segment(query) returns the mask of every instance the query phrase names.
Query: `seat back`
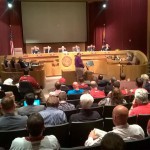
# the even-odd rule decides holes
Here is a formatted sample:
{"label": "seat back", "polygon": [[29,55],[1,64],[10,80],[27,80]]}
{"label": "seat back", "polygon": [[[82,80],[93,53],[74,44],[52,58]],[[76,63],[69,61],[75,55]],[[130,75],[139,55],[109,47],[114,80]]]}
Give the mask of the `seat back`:
{"label": "seat back", "polygon": [[104,131],[108,131],[106,132],[111,131],[112,131],[112,130],[114,126],[113,122],[113,118],[104,118]]}
{"label": "seat back", "polygon": [[80,99],[81,94],[73,94],[75,95],[71,94],[73,95],[67,95],[68,99],[69,100]]}
{"label": "seat back", "polygon": [[17,86],[13,85],[4,85],[3,83],[2,88],[2,90],[5,92],[12,91],[15,97],[15,101],[19,102],[22,98],[18,90]]}
{"label": "seat back", "polygon": [[30,82],[26,81],[23,81],[19,82],[19,91],[23,97],[26,93],[34,93],[34,90]]}
{"label": "seat back", "polygon": [[107,117],[112,117],[112,112],[115,106],[113,105],[109,106],[104,106],[103,116],[104,118]]}
{"label": "seat back", "polygon": [[96,144],[98,145],[90,146],[86,146],[88,147],[82,146],[75,147],[67,148],[60,148],[60,150],[101,150],[101,148],[100,144]]}
{"label": "seat back", "polygon": [[128,141],[125,142],[125,150],[149,150],[150,148],[150,137],[146,137],[146,138],[140,140]]}
{"label": "seat back", "polygon": [[0,147],[4,147],[5,149],[9,149],[13,140],[18,137],[23,137],[28,136],[28,133],[26,129],[19,129],[21,130],[16,130],[4,131],[0,131]]}
{"label": "seat back", "polygon": [[93,128],[103,129],[103,119],[98,119],[98,120],[83,122],[74,122],[70,123],[70,141],[71,147],[76,146],[83,146],[84,144],[84,143],[88,137],[89,134],[91,130],[95,129]]}
{"label": "seat back", "polygon": [[72,104],[75,105],[75,108],[78,104],[79,106],[80,100],[81,99],[76,99],[72,100],[67,100],[67,102]]}
{"label": "seat back", "polygon": [[44,132],[43,135],[55,135],[57,138],[62,148],[63,147],[68,147],[68,142],[69,138],[68,140],[69,134],[69,123],[65,123],[65,124],[58,125],[47,127],[46,127]]}
{"label": "seat back", "polygon": [[72,110],[64,111],[66,115],[67,119],[68,123],[70,119],[70,117],[71,115],[77,113],[77,109]]}
{"label": "seat back", "polygon": [[128,123],[131,124],[136,124],[137,122],[137,116],[135,115],[133,116],[128,117]]}
{"label": "seat back", "polygon": [[23,70],[20,65],[19,63],[15,63],[15,65],[14,63],[16,71],[23,71]]}
{"label": "seat back", "polygon": [[146,136],[147,136],[147,125],[148,121],[150,118],[150,114],[139,114],[137,120],[137,124],[141,126],[142,127],[144,131]]}

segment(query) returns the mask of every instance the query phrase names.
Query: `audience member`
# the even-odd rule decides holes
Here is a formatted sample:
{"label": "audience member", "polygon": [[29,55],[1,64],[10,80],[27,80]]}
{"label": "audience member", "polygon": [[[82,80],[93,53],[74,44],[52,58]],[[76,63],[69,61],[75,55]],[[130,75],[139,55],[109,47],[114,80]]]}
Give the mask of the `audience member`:
{"label": "audience member", "polygon": [[103,138],[101,142],[101,150],[124,150],[125,146],[125,143],[122,138],[118,135],[112,132],[108,133],[103,137]]}
{"label": "audience member", "polygon": [[142,78],[138,77],[137,79],[136,77],[136,84],[137,88],[133,89],[130,90],[130,91],[133,95],[137,89],[139,89],[143,88],[143,84],[144,80]]}
{"label": "audience member", "polygon": [[[112,113],[113,121],[113,122],[115,126],[112,131],[108,131],[111,132],[116,133],[118,135],[125,141],[128,141],[142,139],[145,137],[143,129],[138,125],[134,124],[130,125],[127,123],[128,117],[128,110],[125,106],[119,105],[114,108]],[[107,132],[103,131],[104,130],[96,129],[95,127],[95,129],[91,131],[88,138],[85,143],[85,146],[91,146],[95,144],[99,144],[104,136]]]}
{"label": "audience member", "polygon": [[33,113],[41,111],[45,109],[45,106],[43,105],[34,105],[35,96],[34,93],[27,93],[24,98],[25,102],[26,100],[27,106],[25,106],[18,108],[18,114],[23,115],[27,115],[28,116]]}
{"label": "audience member", "polygon": [[16,106],[13,98],[14,97],[6,96],[4,97],[3,97],[1,101],[1,105],[2,111],[4,115],[0,117],[0,128],[1,132],[3,130],[8,130],[23,129],[26,127],[27,116],[21,116],[16,114],[15,111]]}
{"label": "audience member", "polygon": [[34,45],[32,52],[32,54],[36,54],[40,53],[39,47],[35,46]]}
{"label": "audience member", "polygon": [[66,79],[64,78],[60,78],[59,81],[61,85],[60,89],[62,90],[60,91],[65,91],[67,93],[69,90],[69,88],[66,84]]}
{"label": "audience member", "polygon": [[45,126],[55,125],[62,124],[67,122],[67,119],[65,114],[62,110],[58,109],[59,101],[59,99],[55,96],[49,96],[46,102],[46,104],[47,108],[44,110],[38,113],[42,114],[40,115],[43,117]]}
{"label": "audience member", "polygon": [[55,84],[55,90],[49,93],[49,95],[58,96],[61,91],[62,93],[61,89],[61,85],[59,81],[58,80]]}
{"label": "audience member", "polygon": [[6,68],[7,66],[8,68],[8,62],[7,55],[5,55],[4,58],[3,62]]}
{"label": "audience member", "polygon": [[27,129],[29,133],[29,136],[27,137],[21,137],[15,138],[12,142],[10,149],[11,150],[32,150],[30,149],[38,150],[45,149],[59,150],[60,146],[58,141],[56,137],[53,135],[51,135],[43,136],[44,126],[44,121],[40,114],[36,113],[32,113],[34,114],[30,115],[27,121]]}
{"label": "audience member", "polygon": [[15,69],[16,58],[14,57],[12,57],[10,61],[10,63],[13,69],[14,67]]}
{"label": "audience member", "polygon": [[125,80],[126,82],[126,74],[125,73],[121,73],[120,76],[120,81],[124,81]]}
{"label": "audience member", "polygon": [[143,80],[143,88],[147,90],[149,94],[150,92],[150,85],[149,76],[146,74],[142,74],[141,77]]}
{"label": "audience member", "polygon": [[60,92],[58,96],[59,100],[59,104],[58,109],[65,111],[72,110],[76,109],[74,108],[76,107],[72,104],[67,102],[66,99],[67,101],[67,96],[66,92],[61,92],[61,94]]}
{"label": "audience member", "polygon": [[21,68],[27,68],[28,67],[24,61],[23,61],[22,57],[19,57],[18,63],[19,63]]}
{"label": "audience member", "polygon": [[98,81],[97,82],[99,87],[104,87],[110,82],[107,80],[103,79],[103,75],[99,74],[98,77]]}
{"label": "audience member", "polygon": [[82,77],[80,77],[79,80],[78,84],[79,82],[79,88],[84,89],[89,89],[88,83],[87,85],[84,81],[84,78]]}
{"label": "audience member", "polygon": [[123,99],[123,96],[121,90],[118,88],[117,87],[113,88],[113,89],[109,96],[111,97],[108,97],[100,101],[100,102],[97,104],[101,106],[102,104],[102,106],[105,105],[113,105],[126,104],[127,103],[125,99]]}
{"label": "audience member", "polygon": [[134,99],[132,103],[132,106],[129,112],[129,116],[137,115],[142,114],[150,114],[150,103],[148,101],[148,92],[144,89],[140,88],[136,90],[134,95]]}
{"label": "audience member", "polygon": [[72,114],[70,118],[70,122],[81,122],[94,120],[99,119],[101,118],[99,113],[96,111],[94,111],[90,109],[94,101],[94,98],[89,94],[83,94],[82,96],[81,94],[80,101],[81,109],[79,113],[73,114]]}
{"label": "audience member", "polygon": [[[24,70],[24,75],[20,77],[19,83],[23,81],[27,81],[27,82],[31,83],[32,87],[33,87],[34,93],[36,93],[41,100],[41,101],[45,102],[45,98],[42,90],[40,87],[39,83],[35,80],[35,78],[30,75],[29,74],[29,70],[27,69]],[[19,88],[21,88],[20,86]]]}
{"label": "audience member", "polygon": [[104,90],[106,95],[111,91],[113,90],[113,85],[115,81],[117,81],[116,77],[111,77],[111,78],[108,84],[106,85]]}
{"label": "audience member", "polygon": [[96,82],[97,81],[91,81],[91,83],[90,88],[91,86],[90,94],[91,94],[93,98],[104,98],[105,97],[105,93],[102,91],[98,90],[98,86]]}
{"label": "audience member", "polygon": [[73,82],[73,86],[72,84],[73,88],[73,89],[68,91],[67,95],[70,95],[81,94],[85,91],[84,90],[79,88],[79,86],[78,82]]}

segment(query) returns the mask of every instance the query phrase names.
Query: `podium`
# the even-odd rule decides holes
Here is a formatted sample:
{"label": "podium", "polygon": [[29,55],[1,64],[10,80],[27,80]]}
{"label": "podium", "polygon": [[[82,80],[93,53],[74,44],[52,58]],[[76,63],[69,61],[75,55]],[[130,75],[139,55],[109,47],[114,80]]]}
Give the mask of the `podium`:
{"label": "podium", "polygon": [[73,82],[76,81],[76,74],[75,70],[63,69],[62,72],[62,77],[66,79],[66,85],[72,85]]}

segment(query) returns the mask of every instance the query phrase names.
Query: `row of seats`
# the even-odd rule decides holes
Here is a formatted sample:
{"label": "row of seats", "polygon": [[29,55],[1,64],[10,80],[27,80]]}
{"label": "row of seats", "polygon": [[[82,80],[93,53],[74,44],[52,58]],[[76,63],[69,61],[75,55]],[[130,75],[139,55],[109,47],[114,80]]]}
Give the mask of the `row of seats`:
{"label": "row of seats", "polygon": [[[44,135],[51,135],[51,134],[56,136],[60,143],[61,147],[70,147],[83,146],[84,144],[84,143],[88,137],[89,132],[95,128],[102,129],[103,131],[103,119],[99,119],[99,120],[84,122],[80,122],[66,123],[61,125],[57,125],[48,127],[45,128]],[[17,137],[21,137],[28,136],[27,130],[25,129],[21,130],[5,131],[0,131],[0,147],[9,148],[13,139]],[[108,126],[108,124],[110,122],[106,122]],[[104,123],[105,125],[105,120]],[[144,150],[146,150],[145,148]]]}
{"label": "row of seats", "polygon": [[1,63],[2,69],[3,71],[12,72],[16,72],[14,71],[18,72],[23,71],[23,67],[22,69],[19,63],[15,63],[14,66],[15,64],[15,68],[12,67],[11,63],[8,63],[8,67],[5,67],[4,63]]}

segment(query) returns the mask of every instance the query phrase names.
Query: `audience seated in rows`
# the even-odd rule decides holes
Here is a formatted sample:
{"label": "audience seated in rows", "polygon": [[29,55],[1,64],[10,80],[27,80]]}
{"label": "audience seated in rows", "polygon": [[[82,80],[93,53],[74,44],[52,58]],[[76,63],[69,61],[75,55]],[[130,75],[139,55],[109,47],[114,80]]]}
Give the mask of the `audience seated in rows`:
{"label": "audience seated in rows", "polygon": [[61,85],[60,89],[62,90],[60,91],[65,91],[67,93],[69,90],[69,88],[66,84],[66,79],[64,78],[60,78],[59,81]]}
{"label": "audience seated in rows", "polygon": [[66,99],[67,101],[67,96],[66,92],[61,92],[61,94],[60,92],[58,96],[59,100],[59,104],[58,109],[65,111],[72,110],[76,109],[74,108],[76,107],[72,104],[67,102]]}
{"label": "audience seated in rows", "polygon": [[20,77],[18,75],[14,75],[10,78],[6,78],[8,79],[4,80],[3,84],[6,85],[14,85],[18,87],[19,87],[19,79]]}
{"label": "audience seated in rows", "polygon": [[104,90],[106,95],[111,91],[112,91],[114,82],[117,81],[116,77],[111,77],[111,78],[108,84],[106,85]]}
{"label": "audience seated in rows", "polygon": [[58,109],[59,101],[58,97],[54,96],[49,96],[46,102],[46,104],[47,108],[44,110],[39,112],[41,115],[43,117],[45,126],[49,126],[54,125],[62,124],[67,122],[67,119],[65,114],[62,110]]}
{"label": "audience seated in rows", "polygon": [[23,150],[36,149],[52,149],[59,150],[60,146],[58,141],[56,137],[53,135],[51,135],[43,136],[44,126],[44,121],[41,115],[37,113],[32,113],[34,114],[30,115],[27,121],[27,129],[29,133],[29,136],[27,137],[21,137],[15,138],[12,142],[10,149],[11,150],[15,150],[13,149],[19,150]]}
{"label": "audience seated in rows", "polygon": [[130,116],[142,114],[150,114],[150,103],[148,101],[148,94],[147,90],[143,89],[144,88],[140,88],[136,90],[134,95],[134,99],[132,103],[132,107],[130,108],[129,115]]}
{"label": "audience seated in rows", "polygon": [[82,77],[80,77],[79,80],[78,84],[79,82],[79,88],[82,89],[88,89],[89,88],[88,83],[87,85],[84,81],[84,78]]}
{"label": "audience seated in rows", "polygon": [[137,79],[136,77],[136,84],[137,88],[133,89],[130,90],[131,94],[134,94],[137,89],[142,88],[143,88],[143,84],[144,80],[142,78],[138,77]]}
{"label": "audience seated in rows", "polygon": [[[24,70],[24,75],[20,77],[19,82],[19,83],[23,81],[27,81],[27,82],[31,83],[32,86],[35,94],[37,94],[39,98],[40,98],[42,102],[45,102],[46,101],[42,90],[40,87],[39,83],[37,82],[35,78],[30,75],[29,74],[29,70],[27,69]],[[19,87],[19,90],[22,90],[20,88],[22,87]]]}
{"label": "audience seated in rows", "polygon": [[143,84],[143,88],[147,90],[149,94],[150,92],[150,85],[149,76],[146,74],[142,74],[141,77],[143,79],[144,83]]}
{"label": "audience seated in rows", "polygon": [[24,98],[25,102],[26,100],[27,106],[25,106],[18,108],[18,114],[23,115],[27,115],[28,116],[33,113],[41,111],[45,109],[45,106],[43,105],[34,105],[35,96],[34,93],[27,93]]}
{"label": "audience seated in rows", "polygon": [[12,96],[6,96],[2,98],[1,103],[1,107],[3,114],[4,115],[0,117],[0,130],[8,130],[23,129],[26,127],[26,122],[28,117],[26,116],[22,116],[18,115],[15,111],[16,107],[16,105]]}
{"label": "audience seated in rows", "polygon": [[60,95],[58,94],[62,92],[61,89],[61,85],[59,81],[58,80],[55,84],[55,90],[50,92],[49,95],[57,96]]}
{"label": "audience seated in rows", "polygon": [[78,82],[73,82],[72,87],[73,85],[73,89],[68,91],[67,94],[68,95],[82,94],[84,91],[84,90],[79,88],[79,86]]}
{"label": "audience seated in rows", "polygon": [[103,137],[103,138],[100,145],[101,145],[101,150],[124,150],[125,146],[125,142],[123,140],[120,136],[112,132],[108,133]]}
{"label": "audience seated in rows", "polygon": [[[127,123],[128,117],[128,110],[125,106],[119,105],[113,109],[112,115],[113,117],[113,122],[115,126],[111,132],[115,133],[121,137],[126,141],[142,139],[146,136],[145,135],[143,130],[139,125],[133,124],[134,125],[130,125]],[[102,131],[104,130],[97,129],[93,129],[90,133],[88,138],[85,143],[85,146],[91,146],[100,143],[104,136],[107,132]]]}
{"label": "audience seated in rows", "polygon": [[98,86],[96,82],[97,81],[91,81],[90,87],[91,87],[90,93],[93,97],[94,98],[104,98],[105,97],[105,93],[102,91],[98,90]]}
{"label": "audience seated in rows", "polygon": [[90,109],[94,101],[94,98],[89,94],[83,94],[82,96],[81,94],[80,100],[80,104],[82,109],[79,111],[81,112],[71,115],[70,120],[70,122],[80,122],[93,120],[100,119],[101,117],[97,111],[93,111]]}
{"label": "audience seated in rows", "polygon": [[126,101],[123,97],[122,93],[120,89],[115,87],[115,89],[114,87],[112,91],[109,96],[110,97],[106,97],[106,98],[101,100],[98,104],[98,105],[102,106],[109,105],[113,105],[126,104],[127,102]]}

